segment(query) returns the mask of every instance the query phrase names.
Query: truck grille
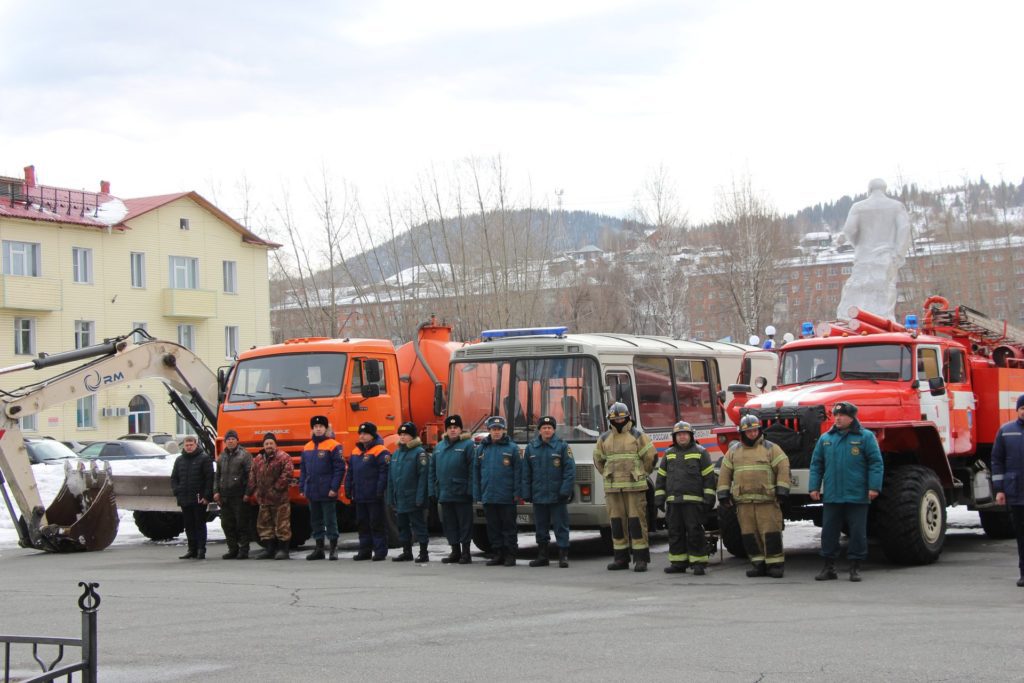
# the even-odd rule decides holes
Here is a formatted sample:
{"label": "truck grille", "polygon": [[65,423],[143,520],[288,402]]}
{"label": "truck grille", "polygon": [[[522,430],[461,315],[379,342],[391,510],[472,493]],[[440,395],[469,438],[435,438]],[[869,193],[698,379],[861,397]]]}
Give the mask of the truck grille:
{"label": "truck grille", "polygon": [[594,466],[589,464],[576,464],[576,483],[583,484],[592,484],[594,480]]}

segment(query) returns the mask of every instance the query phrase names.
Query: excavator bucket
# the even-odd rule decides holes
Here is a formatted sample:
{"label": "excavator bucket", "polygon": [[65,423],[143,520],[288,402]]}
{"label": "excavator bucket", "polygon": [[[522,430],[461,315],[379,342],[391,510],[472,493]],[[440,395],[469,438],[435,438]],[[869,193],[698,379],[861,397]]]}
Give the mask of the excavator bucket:
{"label": "excavator bucket", "polygon": [[119,520],[111,473],[107,462],[98,467],[95,460],[87,465],[81,461],[65,463],[65,482],[46,511],[47,524],[40,529],[40,547],[46,551],[59,553],[103,550],[112,543],[118,531]]}

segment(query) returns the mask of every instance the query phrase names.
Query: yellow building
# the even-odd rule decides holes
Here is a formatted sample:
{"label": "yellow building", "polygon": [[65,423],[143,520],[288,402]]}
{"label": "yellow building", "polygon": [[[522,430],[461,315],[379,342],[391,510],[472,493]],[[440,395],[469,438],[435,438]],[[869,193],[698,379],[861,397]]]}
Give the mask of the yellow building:
{"label": "yellow building", "polygon": [[[34,168],[29,166],[23,179],[0,177],[0,240],[2,244],[2,269],[0,273],[0,368],[23,363],[40,353],[54,353],[93,344],[143,328],[156,338],[176,341],[192,349],[212,368],[229,365],[238,350],[271,343],[267,262],[268,250],[279,246],[257,236],[195,192],[123,200],[110,194],[109,183],[103,182],[99,193],[36,185]],[[148,379],[56,407],[24,420],[25,435],[51,436],[64,440],[101,440],[132,432],[184,433],[188,429],[167,403],[167,392],[159,381]],[[28,370],[0,376],[0,389],[9,391],[75,367],[73,363],[42,371]]]}

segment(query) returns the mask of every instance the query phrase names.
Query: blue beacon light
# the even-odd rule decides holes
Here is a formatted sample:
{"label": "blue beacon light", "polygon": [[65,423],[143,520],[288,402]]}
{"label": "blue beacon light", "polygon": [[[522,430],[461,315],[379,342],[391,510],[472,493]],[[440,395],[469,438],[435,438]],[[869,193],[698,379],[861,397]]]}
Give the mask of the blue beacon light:
{"label": "blue beacon light", "polygon": [[567,332],[568,326],[552,326],[550,327],[518,328],[486,330],[482,332],[480,336],[482,340],[489,340],[513,337],[544,336],[562,336]]}

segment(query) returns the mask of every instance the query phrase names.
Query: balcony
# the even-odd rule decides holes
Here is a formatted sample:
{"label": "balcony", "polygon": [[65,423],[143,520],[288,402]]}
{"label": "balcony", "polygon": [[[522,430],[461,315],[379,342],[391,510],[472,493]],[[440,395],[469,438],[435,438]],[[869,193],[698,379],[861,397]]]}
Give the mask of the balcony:
{"label": "balcony", "polygon": [[6,275],[0,275],[0,309],[4,310],[25,311],[41,311],[46,312],[62,310],[63,302],[61,280],[56,278]]}
{"label": "balcony", "polygon": [[217,292],[209,290],[187,289],[177,289],[170,288],[162,290],[162,313],[165,317],[176,318],[214,318],[217,314]]}

